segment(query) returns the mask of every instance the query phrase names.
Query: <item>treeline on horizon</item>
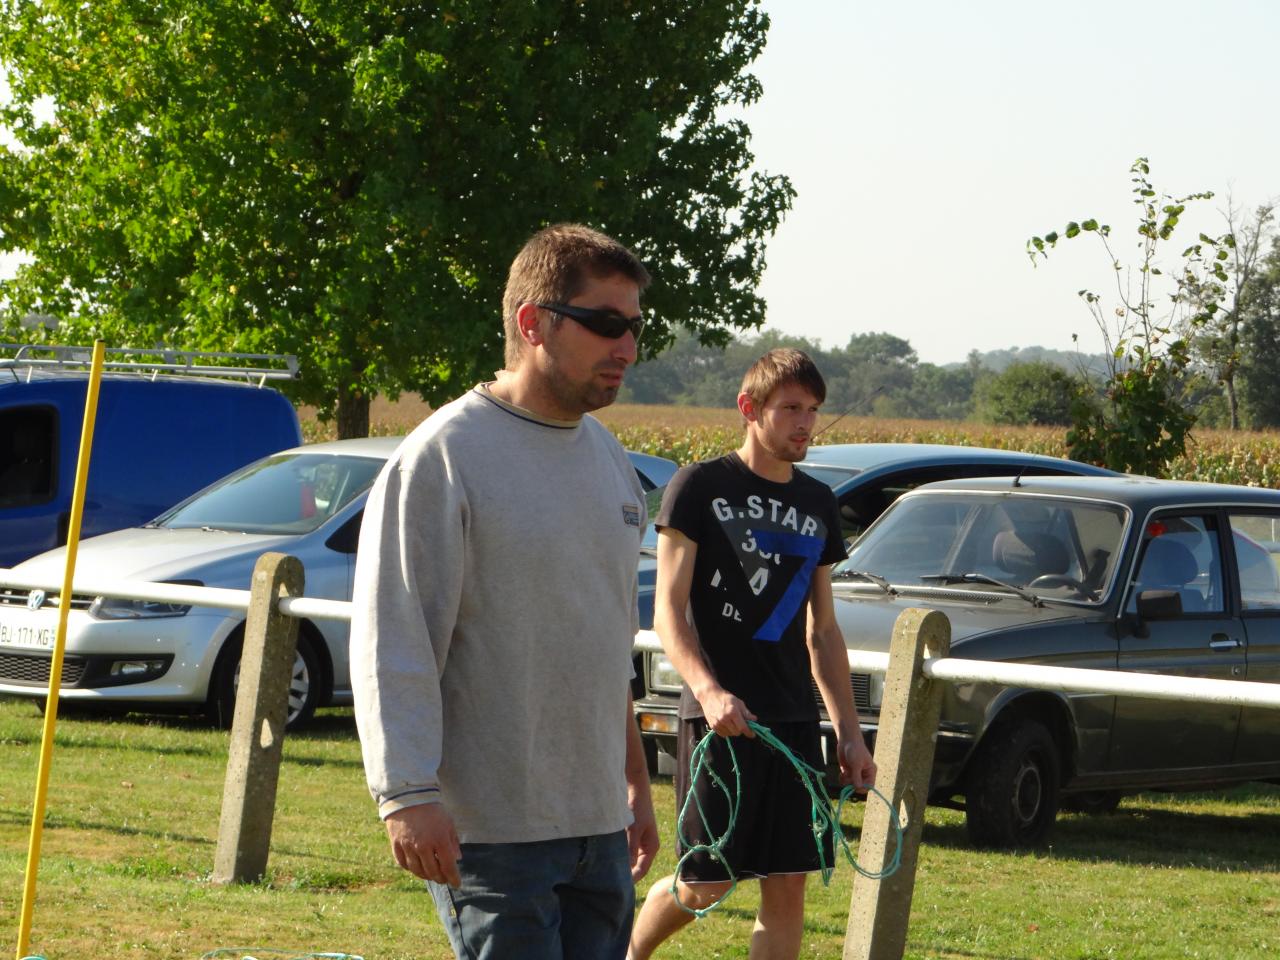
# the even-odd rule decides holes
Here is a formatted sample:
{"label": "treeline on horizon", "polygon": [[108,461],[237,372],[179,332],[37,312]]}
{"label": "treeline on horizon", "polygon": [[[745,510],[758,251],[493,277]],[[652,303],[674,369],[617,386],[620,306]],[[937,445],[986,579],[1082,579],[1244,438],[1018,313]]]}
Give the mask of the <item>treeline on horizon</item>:
{"label": "treeline on horizon", "polygon": [[[843,347],[827,348],[807,338],[786,335],[767,328],[759,334],[731,338],[725,346],[704,345],[683,329],[660,355],[637,364],[627,375],[619,402],[733,408],[743,373],[763,352],[776,347],[794,347],[812,355],[828,385],[825,413],[908,419],[969,421],[993,424],[1070,426],[1072,401],[1083,391],[1102,391],[1107,367],[1106,356],[1032,346],[983,352],[972,350],[964,362],[941,365],[922,362],[908,340],[887,332],[855,333]],[[1245,353],[1242,364],[1242,426],[1264,429],[1280,426],[1280,370],[1271,365],[1271,335]],[[1207,365],[1199,367],[1185,385],[1184,402],[1194,410],[1200,427],[1228,427],[1229,416],[1222,388]]]}
{"label": "treeline on horizon", "polygon": [[827,349],[817,342],[767,329],[758,335],[733,338],[724,347],[703,345],[691,334],[681,331],[669,348],[629,370],[619,402],[732,408],[744,371],[763,353],[776,347],[792,347],[803,350],[814,358],[828,385],[824,412],[923,420],[979,420],[992,423],[1067,424],[1070,398],[1087,377],[1095,377],[1105,369],[1105,358],[1034,346],[985,352],[971,351],[965,362],[942,365],[922,362],[908,340],[889,333],[854,333],[845,346]]}

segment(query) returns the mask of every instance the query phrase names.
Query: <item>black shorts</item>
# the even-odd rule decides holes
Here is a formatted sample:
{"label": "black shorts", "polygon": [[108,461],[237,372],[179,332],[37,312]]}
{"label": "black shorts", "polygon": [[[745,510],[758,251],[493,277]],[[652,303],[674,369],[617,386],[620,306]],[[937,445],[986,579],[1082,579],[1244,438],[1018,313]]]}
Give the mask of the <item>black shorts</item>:
{"label": "black shorts", "polygon": [[[792,763],[759,738],[730,737],[741,778],[741,795],[736,824],[721,852],[737,877],[762,877],[777,874],[817,872],[821,867],[813,828],[811,798]],[[728,802],[705,768],[693,786],[710,830],[705,827],[695,801],[691,800],[681,825],[678,853],[683,856],[689,845],[699,846],[724,833],[728,820]],[[775,736],[799,757],[820,771],[824,768],[817,720],[767,724]],[[676,781],[677,815],[683,810],[691,787],[689,765],[691,753],[709,730],[704,719],[681,720],[678,736]],[[683,862],[679,878],[686,882],[718,882],[730,879],[726,869],[703,850]],[[733,794],[736,786],[726,738],[714,737],[706,753],[706,767],[713,767]],[[833,864],[833,838],[829,829],[821,837],[825,864]]]}

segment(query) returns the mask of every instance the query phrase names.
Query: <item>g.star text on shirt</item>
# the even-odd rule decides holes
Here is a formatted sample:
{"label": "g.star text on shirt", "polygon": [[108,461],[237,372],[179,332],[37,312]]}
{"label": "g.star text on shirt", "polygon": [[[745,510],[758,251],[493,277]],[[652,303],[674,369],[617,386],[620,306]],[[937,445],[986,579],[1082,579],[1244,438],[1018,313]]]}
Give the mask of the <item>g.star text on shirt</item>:
{"label": "g.star text on shirt", "polygon": [[[785,507],[784,503],[771,497],[766,499],[756,495],[749,495],[746,499],[746,507],[735,510],[724,498],[716,498],[710,503],[717,518],[722,522],[734,519],[763,519],[767,516],[770,522],[792,529],[807,537],[817,533],[820,524],[811,516],[799,514],[795,507],[787,507],[781,518],[778,513]],[[765,506],[766,501],[768,505],[767,512]]]}

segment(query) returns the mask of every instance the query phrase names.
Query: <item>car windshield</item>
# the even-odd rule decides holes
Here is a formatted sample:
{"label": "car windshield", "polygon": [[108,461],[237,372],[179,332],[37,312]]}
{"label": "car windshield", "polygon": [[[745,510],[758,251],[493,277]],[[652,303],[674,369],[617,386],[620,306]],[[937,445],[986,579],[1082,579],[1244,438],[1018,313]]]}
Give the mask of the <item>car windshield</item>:
{"label": "car windshield", "polygon": [[1101,603],[1123,543],[1128,511],[1114,504],[1072,499],[963,492],[940,492],[907,496],[897,502],[864,536],[832,576],[862,582],[869,573],[896,586],[944,586],[985,591],[1029,591],[1039,598],[1090,603]]}
{"label": "car windshield", "polygon": [[245,533],[304,534],[316,529],[355,497],[370,487],[384,463],[381,459],[330,454],[289,453],[273,456],[238,471],[158,518],[153,525],[172,529],[205,528]]}

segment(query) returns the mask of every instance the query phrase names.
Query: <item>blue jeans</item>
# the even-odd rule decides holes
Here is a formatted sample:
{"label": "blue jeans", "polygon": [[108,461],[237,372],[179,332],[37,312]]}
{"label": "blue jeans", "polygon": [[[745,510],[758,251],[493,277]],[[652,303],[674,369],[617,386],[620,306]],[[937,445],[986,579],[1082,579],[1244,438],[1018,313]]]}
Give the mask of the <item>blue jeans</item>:
{"label": "blue jeans", "polygon": [[428,881],[429,888],[456,956],[464,960],[625,960],[634,909],[634,887],[630,873],[630,855],[624,830],[613,834],[524,843],[488,844],[463,843],[459,868],[462,884],[459,889]]}

